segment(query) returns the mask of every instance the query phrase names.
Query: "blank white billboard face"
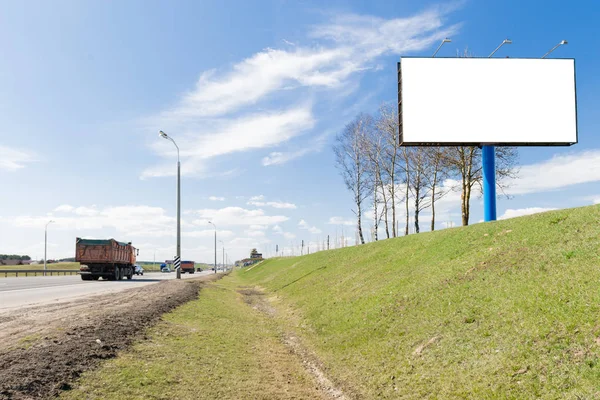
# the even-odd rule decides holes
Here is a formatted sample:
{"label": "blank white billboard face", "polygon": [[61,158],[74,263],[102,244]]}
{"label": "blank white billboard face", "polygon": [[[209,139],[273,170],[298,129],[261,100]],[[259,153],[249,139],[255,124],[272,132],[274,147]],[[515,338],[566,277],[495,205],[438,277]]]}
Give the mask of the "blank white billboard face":
{"label": "blank white billboard face", "polygon": [[400,89],[401,111],[401,142],[405,145],[444,144],[448,145],[467,144],[546,145],[570,145],[577,142],[575,76],[574,59],[445,58],[402,58],[400,71],[401,81]]}

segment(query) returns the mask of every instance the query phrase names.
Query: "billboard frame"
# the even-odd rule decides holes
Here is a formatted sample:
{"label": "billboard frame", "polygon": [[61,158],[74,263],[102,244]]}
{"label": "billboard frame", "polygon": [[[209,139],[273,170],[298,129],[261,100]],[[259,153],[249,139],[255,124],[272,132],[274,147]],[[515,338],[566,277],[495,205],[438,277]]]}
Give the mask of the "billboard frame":
{"label": "billboard frame", "polygon": [[[575,58],[542,58],[547,61],[556,60],[573,60],[573,70],[575,117],[575,142],[480,142],[443,142],[439,143],[429,142],[403,142],[402,93],[402,76],[401,61],[397,62],[398,98],[397,104],[398,108],[399,145],[407,147],[436,147],[475,146],[480,147],[486,145],[513,147],[568,147],[579,143],[577,93],[576,70],[576,62]],[[536,57],[520,57],[511,59],[538,60],[543,59]],[[468,59],[478,59],[491,60],[488,57],[468,57]],[[400,57],[402,58],[421,58],[425,59],[431,57],[411,56]],[[438,59],[455,59],[460,57],[435,57]]]}

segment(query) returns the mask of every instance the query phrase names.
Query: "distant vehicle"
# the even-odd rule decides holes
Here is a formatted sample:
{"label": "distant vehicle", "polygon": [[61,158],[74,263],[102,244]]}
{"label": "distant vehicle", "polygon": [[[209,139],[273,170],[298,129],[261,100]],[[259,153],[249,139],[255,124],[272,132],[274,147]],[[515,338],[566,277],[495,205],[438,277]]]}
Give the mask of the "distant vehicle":
{"label": "distant vehicle", "polygon": [[187,272],[191,274],[192,274],[195,272],[194,268],[195,264],[194,261],[182,261],[181,264],[181,273],[183,273]]}
{"label": "distant vehicle", "polygon": [[97,280],[101,277],[106,280],[120,280],[125,277],[130,280],[133,276],[135,267],[136,257],[139,251],[129,243],[119,242],[114,239],[98,240],[76,238],[76,261],[81,264],[80,273],[82,280]]}
{"label": "distant vehicle", "polygon": [[169,267],[168,266],[164,266],[166,267],[161,268],[161,272],[166,273],[170,273],[171,271]]}
{"label": "distant vehicle", "polygon": [[198,267],[197,269],[196,267],[196,272],[202,272],[203,271],[202,268]]}
{"label": "distant vehicle", "polygon": [[135,265],[135,271],[134,271],[136,275],[142,275],[143,277],[144,271],[143,267],[139,265]]}

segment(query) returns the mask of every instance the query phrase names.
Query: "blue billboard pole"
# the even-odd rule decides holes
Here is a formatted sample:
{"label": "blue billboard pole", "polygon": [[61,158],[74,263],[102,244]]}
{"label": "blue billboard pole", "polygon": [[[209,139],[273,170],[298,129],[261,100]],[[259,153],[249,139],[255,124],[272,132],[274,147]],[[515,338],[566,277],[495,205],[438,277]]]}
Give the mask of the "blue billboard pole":
{"label": "blue billboard pole", "polygon": [[482,145],[482,164],[484,208],[484,222],[494,221],[497,219],[496,210],[496,185],[495,152],[495,147],[492,145]]}

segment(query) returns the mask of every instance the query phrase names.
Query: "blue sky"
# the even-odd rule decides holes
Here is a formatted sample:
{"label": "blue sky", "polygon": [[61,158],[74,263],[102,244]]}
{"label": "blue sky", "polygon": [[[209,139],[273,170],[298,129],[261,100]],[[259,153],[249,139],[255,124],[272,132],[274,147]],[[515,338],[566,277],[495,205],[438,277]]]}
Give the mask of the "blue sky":
{"label": "blue sky", "polygon": [[[276,245],[289,251],[303,240],[315,248],[327,235],[354,238],[352,199],[335,168],[331,148],[334,136],[360,111],[375,112],[382,103],[396,101],[396,62],[402,55],[430,55],[446,35],[452,39],[438,54],[449,57],[468,47],[476,56],[486,56],[506,37],[514,41],[500,50],[498,56],[539,57],[562,39],[570,41],[552,56],[576,58],[579,144],[568,148],[520,148],[520,178],[509,191],[514,197],[498,201],[498,216],[515,216],[546,209],[572,207],[600,202],[600,149],[598,109],[600,54],[596,23],[600,16],[600,3],[581,1],[566,7],[562,1],[467,1],[461,2],[355,1],[272,1],[253,2],[237,1],[176,2],[140,1],[114,2],[64,1],[0,2],[0,120],[0,178],[5,190],[0,199],[0,253],[17,253],[43,257],[43,227],[49,219],[57,221],[49,227],[49,258],[73,257],[75,237],[111,237],[136,243],[145,260],[172,258],[175,241],[175,148],[156,134],[160,128],[173,137],[182,149],[183,258],[209,262],[213,259],[213,231],[207,220],[212,219],[231,259],[243,258],[252,247],[273,254]],[[438,205],[438,228],[460,221],[459,195],[449,195]],[[471,222],[481,221],[483,213],[480,199],[473,198]],[[425,212],[422,226],[429,225]]]}

